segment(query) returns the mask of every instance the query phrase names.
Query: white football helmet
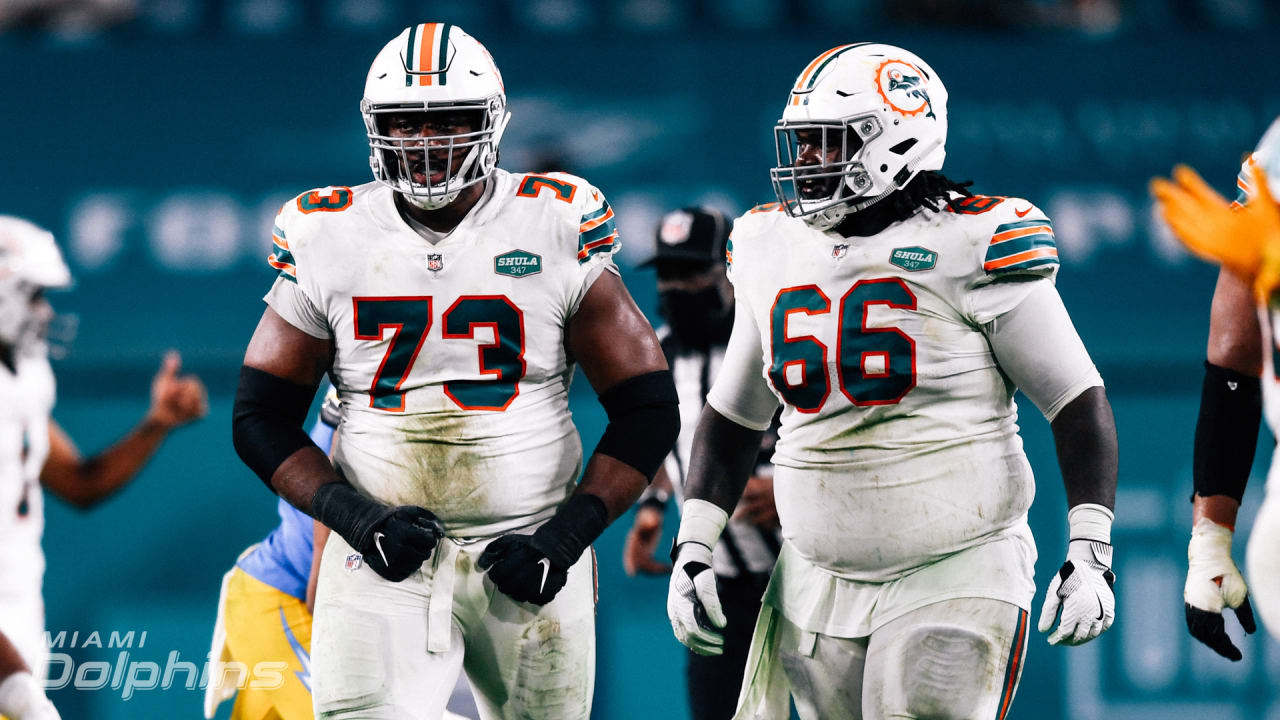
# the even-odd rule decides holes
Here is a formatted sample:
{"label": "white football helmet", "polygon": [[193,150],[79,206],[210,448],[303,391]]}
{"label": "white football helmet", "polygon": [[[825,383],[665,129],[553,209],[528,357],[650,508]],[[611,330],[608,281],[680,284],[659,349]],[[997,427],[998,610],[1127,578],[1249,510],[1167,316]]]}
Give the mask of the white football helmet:
{"label": "white football helmet", "polygon": [[801,217],[816,229],[825,230],[837,225],[848,213],[865,208],[905,185],[922,170],[941,170],[945,158],[947,92],[938,76],[922,59],[903,49],[885,44],[861,43],[836,47],[814,58],[797,78],[775,132],[777,165],[770,173],[777,197],[790,216]]}
{"label": "white football helmet", "polygon": [[36,298],[40,290],[51,288],[62,288],[71,285],[71,276],[51,233],[23,219],[10,216],[0,216],[0,343],[12,347],[22,347],[41,339],[54,313],[46,301]]}
{"label": "white football helmet", "polygon": [[[498,145],[509,118],[502,78],[488,50],[459,27],[447,23],[426,23],[408,27],[378,53],[368,73],[361,109],[370,146],[370,165],[376,179],[404,196],[406,200],[425,209],[437,209],[452,203],[464,188],[485,181],[492,173],[498,161]],[[409,112],[450,113],[473,110],[480,119],[478,129],[472,132],[392,138],[382,120],[386,114]],[[455,164],[455,151],[466,149],[466,155]]]}

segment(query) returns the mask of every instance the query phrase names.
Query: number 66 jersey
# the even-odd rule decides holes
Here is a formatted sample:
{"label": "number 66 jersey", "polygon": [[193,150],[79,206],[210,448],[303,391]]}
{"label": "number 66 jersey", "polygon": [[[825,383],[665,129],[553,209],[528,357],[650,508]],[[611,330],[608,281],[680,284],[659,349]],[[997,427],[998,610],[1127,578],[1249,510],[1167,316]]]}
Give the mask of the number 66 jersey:
{"label": "number 66 jersey", "polygon": [[572,492],[583,451],[568,408],[568,390],[574,366],[565,349],[566,325],[599,272],[615,271],[611,255],[619,246],[612,209],[596,188],[569,175],[513,175],[497,169],[486,185],[483,197],[454,230],[433,243],[407,224],[395,206],[393,191],[379,184],[317,189],[285,204],[276,220],[271,265],[280,273],[265,300],[284,320],[312,336],[331,339],[335,350],[331,374],[342,404],[334,460],[341,473],[360,491],[388,505],[418,505],[436,513],[452,537],[485,537],[524,527],[550,516]]}
{"label": "number 66 jersey", "polygon": [[[1086,388],[1102,384],[1053,288],[1058,262],[1051,221],[1037,208],[1021,199],[975,196],[937,212],[926,208],[872,236],[847,238],[813,229],[770,204],[747,213],[735,226],[728,256],[738,310],[724,368],[707,401],[722,415],[744,426],[762,428],[779,402],[784,406],[775,457],[775,492],[785,540],[804,561],[842,579],[872,583],[889,582],[953,554],[1014,533],[1025,537],[1027,554],[1035,556],[1025,516],[1034,496],[1034,480],[1018,434],[1014,382],[1041,375],[1057,377],[1051,394],[1023,386],[1049,419]],[[1033,325],[1051,325],[1075,362],[1062,365],[1052,348],[998,335],[1007,312],[1032,302],[1044,302],[1044,316]],[[996,597],[1024,606],[1035,592],[1028,573],[1016,583],[1018,597]]]}

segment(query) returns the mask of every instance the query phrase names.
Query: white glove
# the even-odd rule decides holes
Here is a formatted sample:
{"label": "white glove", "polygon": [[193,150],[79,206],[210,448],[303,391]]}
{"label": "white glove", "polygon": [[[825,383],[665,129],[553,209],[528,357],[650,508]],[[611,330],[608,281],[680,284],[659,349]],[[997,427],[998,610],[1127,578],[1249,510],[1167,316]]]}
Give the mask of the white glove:
{"label": "white glove", "polygon": [[1194,638],[1230,660],[1239,661],[1243,655],[1226,633],[1222,614],[1224,607],[1233,608],[1242,627],[1248,633],[1256,632],[1256,625],[1248,598],[1246,582],[1230,556],[1233,531],[1206,518],[1201,518],[1194,526],[1188,548],[1189,565],[1184,591],[1186,618],[1189,631]]}
{"label": "white glove", "polygon": [[1080,505],[1073,508],[1068,516],[1072,529],[1066,560],[1049,584],[1038,625],[1040,632],[1048,632],[1060,614],[1058,628],[1047,638],[1050,644],[1080,645],[1098,636],[1111,626],[1115,617],[1115,601],[1113,591],[1115,576],[1111,570],[1112,548],[1109,542],[1112,513],[1100,505]]}
{"label": "white glove", "polygon": [[719,655],[723,653],[723,635],[717,631],[728,625],[717,592],[715,575],[711,568],[712,550],[729,517],[724,510],[713,504],[702,500],[690,499],[685,502],[682,511],[682,521],[673,555],[674,566],[672,571],[667,602],[668,615],[676,638],[693,652],[703,655]]}
{"label": "white glove", "polygon": [[41,687],[29,673],[24,671],[9,675],[0,684],[0,714],[12,720],[60,720],[59,713],[45,695]]}

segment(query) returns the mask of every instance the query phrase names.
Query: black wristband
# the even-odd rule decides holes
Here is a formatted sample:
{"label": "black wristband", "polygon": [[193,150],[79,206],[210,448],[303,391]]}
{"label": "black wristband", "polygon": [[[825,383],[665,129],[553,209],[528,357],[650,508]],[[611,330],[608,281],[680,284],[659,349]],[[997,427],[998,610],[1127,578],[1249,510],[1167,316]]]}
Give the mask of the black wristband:
{"label": "black wristband", "polygon": [[1248,481],[1255,453],[1262,410],[1260,379],[1252,377],[1207,362],[1194,443],[1193,470],[1194,496],[1226,495],[1240,502]]}
{"label": "black wristband", "polygon": [[554,565],[563,569],[570,568],[608,525],[608,511],[602,499],[590,493],[579,493],[570,497],[557,511],[555,515],[535,531],[532,537],[532,545],[549,558]]}
{"label": "black wristband", "polygon": [[639,375],[622,381],[598,397],[610,420],[594,452],[615,458],[642,473],[650,482],[673,446],[678,436],[680,425],[678,399],[671,372],[664,370]]}
{"label": "black wristband", "polygon": [[396,510],[361,494],[346,481],[325,483],[312,496],[311,509],[312,516],[345,539],[354,549],[362,553],[370,552],[373,531]]}
{"label": "black wristband", "polygon": [[244,463],[260,477],[265,484],[274,491],[271,480],[275,472],[284,461],[299,449],[316,446],[302,427],[317,388],[295,383],[250,366],[242,366],[233,411],[232,436],[234,448]]}

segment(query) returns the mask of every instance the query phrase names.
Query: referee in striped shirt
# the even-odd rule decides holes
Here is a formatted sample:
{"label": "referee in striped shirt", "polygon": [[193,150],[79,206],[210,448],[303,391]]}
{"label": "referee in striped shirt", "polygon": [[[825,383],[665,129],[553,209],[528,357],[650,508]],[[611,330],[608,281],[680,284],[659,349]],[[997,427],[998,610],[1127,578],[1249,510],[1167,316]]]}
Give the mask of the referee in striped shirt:
{"label": "referee in striped shirt", "polygon": [[[677,443],[652,484],[641,498],[624,549],[623,565],[629,575],[669,573],[670,566],[655,559],[665,511],[674,492],[678,507],[698,417],[722,361],[733,323],[733,290],[725,271],[725,249],[732,223],[722,212],[702,207],[690,207],[667,213],[658,228],[655,256],[645,264],[656,267],[660,313],[666,324],[657,331],[678,391],[682,427]],[[724,631],[724,653],[718,657],[688,653],[687,677],[691,714],[694,720],[729,720],[733,715],[761,598],[780,548],[779,523],[774,503],[771,458],[777,425],[766,436],[755,470],[742,499],[713,553],[713,564],[728,625]]]}

